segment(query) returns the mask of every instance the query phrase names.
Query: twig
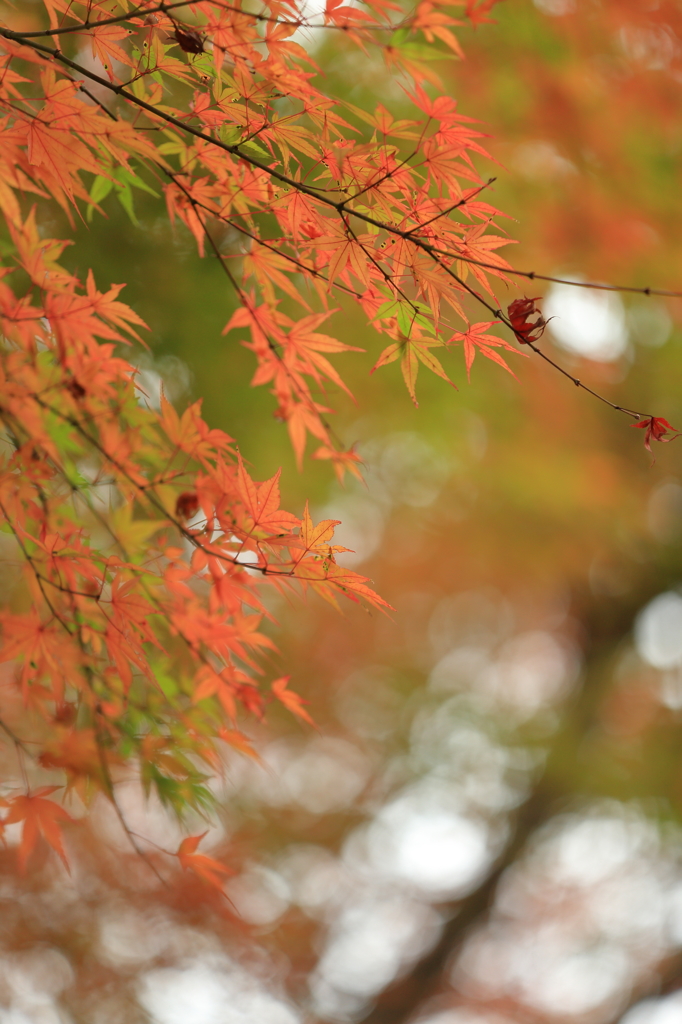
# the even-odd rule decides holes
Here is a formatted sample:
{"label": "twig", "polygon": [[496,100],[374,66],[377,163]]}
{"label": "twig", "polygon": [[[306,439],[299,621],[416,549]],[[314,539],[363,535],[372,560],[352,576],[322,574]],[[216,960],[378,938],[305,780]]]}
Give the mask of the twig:
{"label": "twig", "polygon": [[[430,255],[434,260],[457,284],[497,317],[519,338],[509,321],[500,310],[495,308],[438,258],[444,256],[506,274],[514,274],[532,279],[610,291],[625,291],[649,295],[682,297],[682,292],[628,286],[602,285],[595,282],[577,282],[529,271],[519,271],[471,258],[450,250],[445,250],[414,235],[420,228],[402,229],[346,205],[350,199],[335,201],[319,190],[294,179],[257,159],[241,151],[239,144],[227,144],[140,99],[124,87],[113,83],[67,58],[58,50],[27,40],[11,30],[0,28],[0,35],[47,55],[92,80],[140,108],[189,134],[225,151],[262,171],[274,179],[332,209],[343,219],[351,216],[409,242]],[[612,402],[584,384],[531,344],[534,351],[577,386],[612,408],[636,420],[646,418],[646,414],[624,408]]]}

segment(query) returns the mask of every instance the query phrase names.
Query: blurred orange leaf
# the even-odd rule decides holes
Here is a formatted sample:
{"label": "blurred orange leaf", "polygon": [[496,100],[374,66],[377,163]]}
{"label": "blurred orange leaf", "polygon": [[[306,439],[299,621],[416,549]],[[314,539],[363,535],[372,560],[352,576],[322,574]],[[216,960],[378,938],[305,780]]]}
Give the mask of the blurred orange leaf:
{"label": "blurred orange leaf", "polygon": [[310,725],[315,726],[313,719],[308,713],[303,706],[306,702],[296,693],[287,689],[288,684],[290,677],[286,676],[275,680],[272,684],[272,691],[275,697],[293,714],[305,721]]}
{"label": "blurred orange leaf", "polygon": [[38,835],[42,834],[46,841],[59,855],[68,871],[70,870],[62,844],[62,837],[59,823],[73,820],[62,806],[45,797],[61,787],[55,786],[47,786],[39,789],[32,795],[24,795],[13,798],[10,802],[10,809],[4,820],[5,825],[23,821],[24,823],[18,857],[20,872],[24,872],[28,858],[35,847]]}
{"label": "blurred orange leaf", "polygon": [[234,871],[213,858],[203,854],[199,854],[195,852],[200,842],[207,833],[205,832],[197,836],[188,837],[182,841],[176,854],[183,869],[192,871],[206,882],[222,891],[223,880],[222,876],[232,875]]}

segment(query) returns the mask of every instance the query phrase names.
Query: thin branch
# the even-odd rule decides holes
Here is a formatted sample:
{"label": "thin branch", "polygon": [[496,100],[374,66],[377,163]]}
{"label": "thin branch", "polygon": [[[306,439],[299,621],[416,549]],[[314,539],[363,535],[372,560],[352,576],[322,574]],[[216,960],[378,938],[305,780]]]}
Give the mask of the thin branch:
{"label": "thin branch", "polygon": [[435,945],[417,961],[407,975],[389,984],[379,995],[373,1007],[360,1019],[359,1024],[401,1024],[412,1017],[431,995],[440,989],[446,967],[462,947],[474,925],[483,919],[493,904],[499,882],[506,870],[516,862],[526,847],[529,839],[539,826],[551,816],[554,796],[541,781],[521,808],[512,824],[510,838],[504,850],[482,883],[470,894],[441,908],[447,912],[448,918]]}
{"label": "thin branch", "polygon": [[139,845],[136,838],[136,834],[131,831],[126,821],[115,794],[114,787],[109,774],[105,754],[98,740],[96,745],[101,766],[107,782],[107,796],[124,832],[135,852],[149,867],[165,888],[170,889],[168,881],[164,878],[147,854]]}
{"label": "thin branch", "polygon": [[[357,192],[343,200],[338,206],[339,213],[344,209],[346,204],[359,198],[370,190],[378,188],[385,181],[393,178],[397,171],[408,164],[417,154],[422,141],[424,133],[431,118],[425,123],[416,149],[414,150],[391,170],[386,172],[377,179],[369,183]],[[343,191],[347,191],[346,187]]]}
{"label": "thin branch", "polygon": [[[329,435],[330,439],[334,439],[341,449],[345,448],[330,424],[322,417],[316,408],[311,395],[310,398],[296,380],[295,376],[285,364],[281,354],[276,344],[269,336],[265,334],[270,350],[281,365],[289,380],[298,393],[299,398],[319,420]],[[209,244],[237,295],[242,305],[251,312],[255,312],[249,299],[234,277],[207,226],[202,216],[196,213]],[[183,192],[195,209],[198,205],[185,187],[170,174],[175,183]]]}
{"label": "thin branch", "polygon": [[[46,595],[43,584],[44,577],[38,571],[32,558],[15,529],[4,506],[0,501],[0,510],[13,533],[37,581],[43,597],[53,616],[69,636],[77,640],[83,656],[83,667],[87,678],[92,676],[92,671],[88,663],[88,655],[77,616],[75,614],[76,629],[72,631]],[[144,860],[164,885],[168,884],[144,852],[139,847],[129,830],[116,798],[105,755],[98,731],[96,746],[105,784],[107,795],[124,830],[137,854]],[[1,727],[10,735],[19,749],[24,749],[24,744],[1,722]],[[60,590],[66,589],[60,586]]]}
{"label": "thin branch", "polygon": [[492,185],[498,179],[495,177],[491,177],[483,184],[474,190],[472,193],[451,206],[441,211],[434,216],[409,231],[416,233],[432,223],[448,215],[455,210],[467,204],[477,195],[484,190]]}
{"label": "thin branch", "polygon": [[29,553],[22,539],[14,526],[10,517],[2,502],[0,502],[0,509],[13,535],[34,575],[43,598],[54,619],[58,622],[71,637],[74,633],[60,615],[47,595],[43,583],[43,578],[38,572],[33,559]]}
{"label": "thin branch", "polygon": [[[330,279],[322,272],[298,259],[274,244],[264,240],[234,220],[219,212],[207,204],[193,197],[177,179],[179,176],[158,164],[159,168],[181,188],[193,205],[254,242],[258,245],[282,257],[303,273],[319,279],[328,284]],[[335,287],[339,290],[358,299],[362,297],[362,293],[342,283],[335,283]],[[225,259],[221,253],[220,258]]]}
{"label": "thin branch", "polygon": [[482,261],[448,250],[443,250],[414,236],[414,232],[420,228],[400,229],[363,212],[346,206],[348,199],[337,202],[325,195],[323,190],[309,186],[282,173],[252,156],[241,151],[240,144],[228,144],[137,97],[123,86],[115,84],[64,56],[60,50],[22,39],[19,34],[4,28],[0,28],[0,36],[45,54],[85,76],[156,117],[203,141],[235,156],[283,184],[312,198],[340,214],[351,215],[369,224],[410,242],[432,255],[437,254],[446,255],[483,268],[533,279],[598,290],[631,292],[649,296],[682,297],[682,291],[676,291],[646,287],[603,285],[596,282],[578,282],[530,271],[517,270]]}
{"label": "thin branch", "polygon": [[[430,247],[433,253],[450,257],[481,268],[528,279],[560,284],[578,288],[621,293],[641,294],[647,297],[652,296],[678,298],[682,296],[682,291],[675,291],[648,287],[642,287],[627,285],[613,285],[590,281],[584,281],[541,274],[534,271],[519,270],[512,267],[479,260],[472,257],[463,255],[451,249],[444,249],[436,245]],[[420,229],[416,228],[404,232],[403,236],[419,245],[419,240],[410,237],[413,232]]]}
{"label": "thin branch", "polygon": [[[347,224],[346,217],[351,216],[409,242],[430,255],[434,260],[458,285],[503,322],[517,339],[521,340],[501,310],[494,307],[438,257],[445,256],[502,273],[511,273],[528,278],[610,291],[622,290],[649,295],[682,296],[682,292],[678,293],[659,289],[602,285],[592,282],[577,282],[526,271],[518,271],[479,261],[439,247],[415,236],[415,229],[401,229],[346,205],[350,200],[335,201],[315,188],[295,180],[240,150],[239,144],[233,145],[225,143],[140,99],[121,85],[117,85],[65,57],[59,50],[21,39],[18,34],[0,27],[0,35],[45,54],[103,86],[131,103],[187,133],[235,156],[285,185],[312,198],[335,211]],[[648,418],[648,414],[630,410],[612,402],[583,383],[532,344],[532,350],[574,384],[613,409],[637,420]]]}
{"label": "thin branch", "polygon": [[[16,36],[26,40],[58,36],[69,34],[88,32],[98,28],[127,22],[139,17],[168,12],[182,7],[199,6],[196,0],[180,0],[172,3],[161,3],[151,7],[139,7],[125,14],[95,21],[87,21],[67,27],[23,32],[17,32]],[[232,12],[242,17],[251,19],[257,22],[288,26],[294,28],[319,29],[329,29],[346,32],[350,30],[358,32],[364,30],[393,32],[400,27],[404,27],[406,19],[398,23],[365,25],[341,25],[325,23],[312,23],[304,18],[289,20],[248,11],[220,0],[211,0],[212,5],[221,9]],[[192,28],[200,30],[202,26],[191,24]]]}
{"label": "thin branch", "polygon": [[514,328],[509,319],[500,309],[493,306],[449,267],[443,264],[441,260],[434,257],[439,266],[465,290],[490,312],[495,316],[512,332],[519,343],[526,344],[538,355],[574,384],[613,409],[638,421],[649,418],[651,414],[628,409],[612,402],[604,396],[594,390],[575,377],[539,349],[536,344],[521,336]]}
{"label": "thin branch", "polygon": [[[569,278],[562,278],[549,275],[545,275],[532,271],[524,271],[511,268],[505,269],[505,273],[524,277],[530,280],[538,280],[581,288],[613,292],[620,292],[673,298],[682,297],[682,292],[648,287],[639,287],[628,285],[612,285],[595,282],[573,280]],[[487,264],[480,263],[483,268]],[[477,261],[468,260],[473,263]]]}
{"label": "thin branch", "polygon": [[21,740],[7,724],[0,718],[0,727],[12,741],[18,749],[20,749],[30,757],[34,756],[28,748],[26,742]]}
{"label": "thin branch", "polygon": [[[286,569],[274,567],[270,564],[260,565],[256,563],[243,564],[236,556],[231,556],[210,543],[202,544],[196,534],[189,530],[176,516],[172,515],[153,492],[153,484],[140,484],[118,461],[115,457],[106,451],[96,438],[89,434],[78,420],[45,402],[36,395],[32,395],[33,400],[42,407],[75,429],[109,462],[118,470],[121,474],[152,506],[156,511],[161,513],[165,520],[170,522],[177,528],[181,535],[195,547],[232,566],[243,570],[247,568],[264,576],[272,576],[284,580],[317,583],[326,582],[317,575],[308,577],[295,573],[301,559],[292,559],[292,567]],[[343,587],[331,581],[333,586],[338,586],[343,592]]]}
{"label": "thin branch", "polygon": [[632,410],[614,403],[589,387],[548,356],[536,346],[535,342],[524,339],[524,343],[528,345],[532,350],[546,362],[572,382],[576,386],[587,392],[616,411],[620,412],[638,421],[651,418],[652,414]]}

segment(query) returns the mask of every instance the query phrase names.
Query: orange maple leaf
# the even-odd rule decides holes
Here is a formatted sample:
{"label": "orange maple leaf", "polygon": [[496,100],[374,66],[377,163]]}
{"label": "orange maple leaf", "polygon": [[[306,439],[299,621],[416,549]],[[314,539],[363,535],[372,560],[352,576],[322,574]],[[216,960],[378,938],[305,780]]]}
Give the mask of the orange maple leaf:
{"label": "orange maple leaf", "polygon": [[403,378],[414,405],[418,407],[415,387],[420,362],[452,386],[456,387],[447,375],[438,359],[429,350],[434,347],[443,347],[443,343],[438,339],[421,337],[418,331],[414,328],[413,336],[392,344],[385,348],[380,357],[370,372],[374,373],[377,369],[390,363],[400,358]]}
{"label": "orange maple leaf", "polygon": [[306,701],[293,691],[286,689],[291,676],[286,676],[275,680],[272,684],[272,691],[274,696],[293,714],[315,727],[315,722],[303,706]]}
{"label": "orange maple leaf", "polygon": [[69,821],[73,820],[62,806],[45,797],[61,787],[55,786],[46,786],[37,790],[31,795],[24,795],[13,798],[10,802],[10,809],[4,820],[4,825],[24,821],[22,837],[18,853],[19,872],[24,872],[28,858],[35,847],[38,835],[42,834],[46,841],[59,855],[68,871],[70,870],[63,847],[59,822]]}
{"label": "orange maple leaf", "polygon": [[288,533],[300,525],[300,521],[292,514],[280,509],[280,497],[279,482],[281,470],[268,480],[259,484],[253,481],[244,466],[241,456],[239,454],[237,479],[238,491],[253,525],[253,529],[259,528],[271,533]]}
{"label": "orange maple leaf", "polygon": [[491,334],[485,333],[487,328],[496,325],[499,321],[472,324],[466,332],[454,332],[448,343],[458,340],[463,342],[466,367],[468,379],[470,380],[470,372],[477,351],[504,368],[515,377],[515,375],[500,353],[493,350],[500,347],[521,355],[526,355],[526,353],[520,352],[505,340]]}
{"label": "orange maple leaf", "polygon": [[199,844],[207,833],[207,831],[199,835],[185,838],[181,843],[176,854],[183,869],[192,871],[204,881],[213,886],[222,892],[223,876],[234,874],[233,870],[215,859],[203,854],[199,854],[195,852]]}
{"label": "orange maple leaf", "polygon": [[327,445],[322,445],[312,454],[312,458],[318,460],[331,460],[335,474],[339,483],[343,483],[345,472],[349,472],[359,480],[362,481],[362,475],[359,466],[363,461],[360,456],[355,450],[355,445],[346,451],[339,451]]}

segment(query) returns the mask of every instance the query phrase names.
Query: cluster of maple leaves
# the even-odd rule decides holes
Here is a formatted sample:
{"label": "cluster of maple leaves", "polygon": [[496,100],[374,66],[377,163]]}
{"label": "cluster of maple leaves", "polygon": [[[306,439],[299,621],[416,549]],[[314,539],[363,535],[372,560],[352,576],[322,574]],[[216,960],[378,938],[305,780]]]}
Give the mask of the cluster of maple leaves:
{"label": "cluster of maple leaves", "polygon": [[[510,239],[489,227],[498,211],[479,196],[484,185],[470,157],[485,154],[480,135],[448,95],[430,99],[420,82],[438,80],[428,62],[435,56],[434,40],[458,55],[453,8],[475,23],[485,20],[494,0],[421,0],[410,14],[390,0],[370,0],[361,8],[328,1],[321,24],[343,32],[345,44],[380,51],[390,68],[411,75],[416,118],[397,120],[380,103],[372,113],[324,94],[316,86],[316,63],[295,36],[307,23],[296,3],[273,2],[258,15],[221,2],[191,4],[192,24],[179,24],[175,15],[187,16],[187,4],[145,2],[117,16],[111,3],[71,3],[47,2],[52,34],[0,31],[8,62],[29,61],[40,70],[40,90],[33,105],[14,104],[11,116],[14,145],[5,162],[13,184],[25,181],[27,162],[63,204],[79,199],[95,208],[111,187],[129,197],[131,183],[144,187],[145,175],[164,189],[170,218],[182,220],[194,233],[200,251],[213,250],[238,293],[241,307],[225,330],[245,329],[258,364],[253,383],[270,385],[277,402],[277,416],[286,422],[299,462],[309,433],[321,443],[314,457],[332,459],[340,474],[357,469],[357,457],[340,446],[324,417],[329,411],[319,396],[325,382],[344,386],[327,356],[350,348],[318,330],[333,311],[329,301],[347,294],[359,301],[375,327],[393,340],[376,366],[398,357],[413,401],[419,364],[448,379],[434,351],[461,339],[450,327],[449,315],[467,321],[460,300],[480,287],[494,300],[487,276],[509,267],[496,251]],[[216,228],[227,226],[241,239],[240,270],[216,243]],[[66,55],[85,43],[101,66],[98,72]],[[294,321],[279,308],[286,295],[305,313]],[[468,345],[490,355],[490,341],[474,332]],[[96,175],[89,191],[83,181],[83,171]],[[83,92],[98,96],[94,106]]]}
{"label": "cluster of maple leaves", "polygon": [[[333,521],[314,522],[280,510],[278,476],[259,484],[250,477],[231,438],[203,422],[198,402],[179,415],[163,397],[159,414],[141,398],[133,366],[121,356],[123,342],[139,341],[143,323],[119,298],[120,286],[99,292],[91,273],[84,283],[58,263],[67,242],[44,237],[30,203],[32,194],[91,217],[112,189],[132,211],[131,187],[163,186],[171,219],[180,219],[220,259],[241,303],[225,330],[246,329],[258,365],[253,383],[270,385],[300,461],[308,432],[321,442],[315,457],[331,459],[338,473],[358,471],[358,456],[335,442],[319,397],[325,382],[345,386],[327,356],[351,348],[321,331],[335,294],[353,295],[390,342],[377,365],[399,358],[412,397],[419,362],[446,376],[432,349],[445,346],[442,301],[459,317],[467,273],[489,290],[482,264],[505,267],[494,251],[508,240],[487,230],[496,211],[478,198],[480,183],[469,154],[482,152],[478,134],[449,98],[428,99],[418,67],[435,39],[458,53],[449,6],[464,7],[472,22],[485,20],[493,0],[448,5],[442,0],[422,0],[409,15],[388,0],[348,8],[329,0],[321,24],[344,32],[346,45],[378,48],[391,66],[413,74],[412,99],[424,117],[396,122],[381,105],[371,114],[347,104],[345,111],[313,85],[316,64],[293,35],[307,23],[295,3],[273,0],[258,15],[224,2],[175,3],[47,0],[0,29],[0,204],[11,241],[0,281],[0,413],[3,427],[0,472],[0,517],[19,575],[0,612],[6,687],[0,725],[15,750],[22,791],[6,793],[3,825],[24,822],[18,860],[24,867],[40,833],[64,860],[61,828],[70,815],[52,794],[76,793],[86,807],[99,792],[117,807],[116,786],[121,770],[135,764],[143,785],[180,814],[190,805],[204,812],[212,802],[206,779],[220,767],[219,741],[252,755],[240,718],[260,715],[273,698],[307,721],[310,717],[285,677],[264,685],[264,654],[274,645],[261,626],[266,613],[259,586],[312,588],[334,603],[339,594],[385,609],[365,578],[337,564]],[[195,851],[201,837],[192,836],[172,855],[218,886],[225,868]],[[225,223],[241,238],[240,267],[220,249],[213,231]],[[295,320],[280,308],[284,295],[299,304],[304,314]],[[499,345],[499,340],[471,334],[467,345]],[[45,772],[62,774],[63,786],[45,785]]]}
{"label": "cluster of maple leaves", "polygon": [[[500,350],[520,350],[488,329],[505,323],[518,343],[534,346],[546,324],[531,299],[519,299],[502,314],[490,282],[510,269],[497,250],[508,243],[471,157],[486,156],[480,133],[439,88],[430,60],[438,53],[460,54],[455,27],[487,20],[496,0],[420,0],[408,11],[392,0],[365,0],[360,7],[329,0],[319,19],[307,19],[297,0],[268,0],[258,12],[221,0],[173,2],[114,0],[46,0],[14,12],[12,24],[0,25],[0,205],[11,241],[0,277],[0,519],[21,575],[2,605],[0,657],[7,669],[0,725],[14,748],[26,786],[4,797],[5,823],[24,822],[19,861],[24,865],[40,833],[62,857],[61,826],[69,814],[51,796],[60,787],[27,785],[45,771],[56,772],[86,806],[98,792],[116,804],[116,782],[122,767],[136,764],[143,784],[179,813],[189,805],[204,811],[211,800],[206,778],[220,768],[219,741],[253,754],[239,716],[261,715],[272,698],[308,720],[303,704],[282,678],[264,686],[264,655],[273,645],[264,631],[261,586],[312,588],[333,603],[340,594],[385,609],[366,578],[337,564],[333,520],[314,525],[306,508],[302,519],[280,509],[278,477],[255,483],[230,437],[204,423],[198,402],[179,415],[163,397],[158,414],[142,401],[133,366],[121,355],[123,343],[139,340],[144,324],[119,298],[120,285],[101,293],[90,273],[83,283],[59,264],[66,241],[45,238],[30,206],[32,195],[92,219],[112,191],[132,214],[132,188],[164,192],[170,219],[187,225],[200,249],[219,260],[239,302],[224,331],[238,334],[257,360],[253,384],[270,387],[300,464],[309,434],[320,443],[312,457],[330,460],[339,478],[359,471],[357,454],[341,445],[327,421],[327,386],[347,388],[329,357],[355,349],[320,330],[346,296],[357,302],[387,343],[374,369],[398,360],[412,401],[420,364],[449,381],[439,356],[461,343],[468,374],[477,352],[509,369]],[[415,116],[397,121],[381,103],[370,112],[321,92],[317,65],[303,44],[310,25],[338,33],[341,43],[403,76]],[[198,853],[194,835],[173,856],[218,886],[225,868]],[[466,302],[481,302],[495,319],[470,324]],[[666,421],[652,419],[645,439],[665,440]],[[226,227],[239,245],[225,246]]]}
{"label": "cluster of maple leaves", "polygon": [[[0,321],[4,342],[0,370],[0,402],[4,432],[0,478],[0,514],[23,579],[0,613],[2,632],[1,661],[13,663],[13,689],[2,710],[3,725],[17,745],[17,755],[42,768],[64,771],[68,785],[87,803],[96,790],[114,799],[116,768],[138,758],[143,779],[170,807],[207,806],[206,772],[217,769],[216,738],[249,752],[248,739],[235,727],[239,708],[260,717],[268,699],[280,699],[292,712],[308,717],[298,698],[280,679],[263,691],[258,655],[273,644],[259,628],[265,612],[256,582],[259,575],[282,590],[296,584],[317,590],[332,602],[338,593],[384,606],[363,577],[335,563],[334,520],[313,525],[307,509],[302,519],[280,509],[278,478],[255,484],[227,435],[205,425],[197,402],[179,416],[164,398],[160,414],[139,404],[134,367],[114,354],[115,346],[141,326],[138,316],[118,300],[119,286],[101,294],[90,275],[84,288],[55,262],[64,245],[39,236],[32,216],[11,223],[17,269],[5,268],[0,287]],[[25,820],[21,857],[25,860],[39,829],[59,852],[58,825],[66,813],[40,790],[10,799],[6,822]],[[30,277],[31,286],[19,296],[10,286],[19,272]]]}

